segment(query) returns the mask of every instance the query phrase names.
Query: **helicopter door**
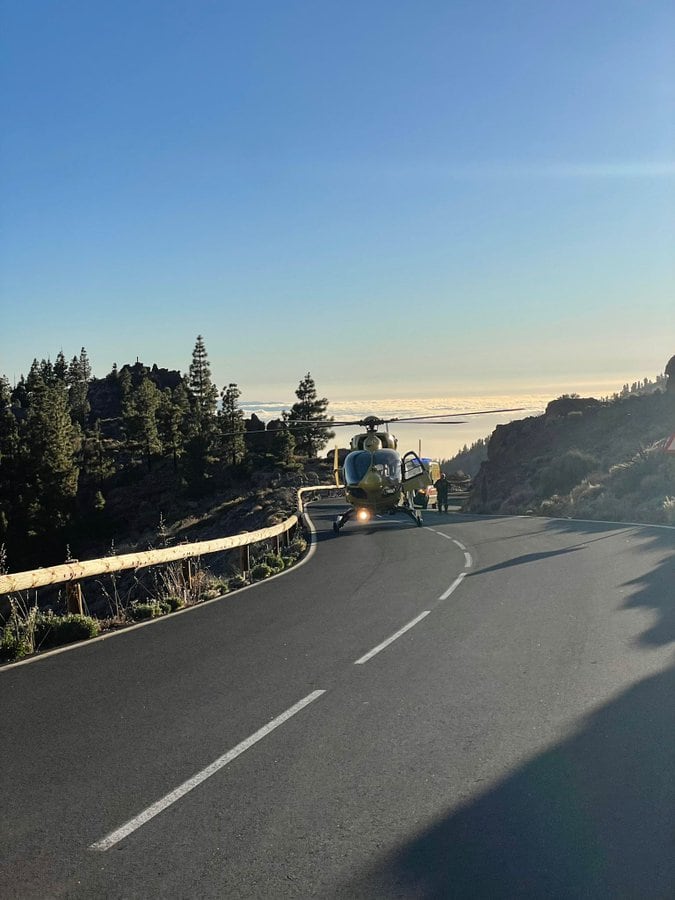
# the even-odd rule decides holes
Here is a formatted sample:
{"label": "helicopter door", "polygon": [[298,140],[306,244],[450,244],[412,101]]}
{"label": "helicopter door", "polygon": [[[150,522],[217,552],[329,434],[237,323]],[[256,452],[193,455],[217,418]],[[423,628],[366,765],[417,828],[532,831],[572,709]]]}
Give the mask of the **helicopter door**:
{"label": "helicopter door", "polygon": [[402,457],[402,479],[403,487],[406,492],[419,490],[426,487],[432,483],[431,476],[417,454],[413,451],[410,451]]}

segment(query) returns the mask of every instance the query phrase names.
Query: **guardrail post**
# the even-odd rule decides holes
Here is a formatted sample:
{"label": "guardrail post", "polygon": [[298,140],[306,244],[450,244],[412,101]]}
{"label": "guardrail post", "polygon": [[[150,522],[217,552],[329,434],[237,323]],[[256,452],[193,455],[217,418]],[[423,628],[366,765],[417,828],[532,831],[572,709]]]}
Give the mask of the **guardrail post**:
{"label": "guardrail post", "polygon": [[246,575],[250,569],[250,545],[245,545],[241,546],[240,551],[240,566],[242,574]]}
{"label": "guardrail post", "polygon": [[79,582],[68,582],[66,585],[66,592],[67,610],[69,614],[84,615],[82,590]]}
{"label": "guardrail post", "polygon": [[194,566],[194,562],[190,557],[182,561],[182,575],[186,598],[191,594],[193,584]]}
{"label": "guardrail post", "polygon": [[281,547],[281,541],[279,535],[274,535],[273,542],[274,554],[279,555]]}

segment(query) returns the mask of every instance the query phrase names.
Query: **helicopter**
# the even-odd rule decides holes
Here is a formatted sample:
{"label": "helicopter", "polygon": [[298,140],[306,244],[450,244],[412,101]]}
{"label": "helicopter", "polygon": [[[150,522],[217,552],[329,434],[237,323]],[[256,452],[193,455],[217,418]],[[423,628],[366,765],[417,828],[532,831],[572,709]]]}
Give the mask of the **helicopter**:
{"label": "helicopter", "polygon": [[[465,420],[437,421],[457,414],[447,412],[433,415],[382,418],[372,414],[357,420],[343,421],[295,420],[288,426],[291,431],[304,426],[324,425],[328,428],[343,427],[361,427],[366,431],[351,438],[350,449],[341,468],[338,461],[338,447],[335,448],[333,470],[336,486],[344,489],[348,509],[336,517],[333,523],[333,530],[336,535],[352,519],[364,524],[376,516],[401,513],[411,518],[419,528],[423,525],[422,515],[414,503],[415,493],[430,486],[433,480],[423,460],[412,450],[402,454],[397,449],[398,439],[388,431],[390,423],[430,425],[465,425]],[[522,407],[461,412],[461,416],[473,416],[522,411]],[[243,436],[256,437],[261,432],[235,432]]]}
{"label": "helicopter", "polygon": [[[348,509],[336,517],[333,523],[333,530],[336,535],[352,518],[363,524],[380,515],[401,513],[411,518],[419,528],[423,525],[422,513],[414,505],[415,492],[432,485],[432,479],[427,467],[415,451],[411,450],[401,455],[398,451],[396,437],[388,431],[389,424],[397,422],[403,424],[414,423],[432,425],[463,425],[465,420],[437,421],[443,414],[430,416],[396,417],[385,419],[372,415],[353,421],[334,421],[327,423],[330,428],[345,426],[366,428],[365,432],[358,434],[351,439],[349,452],[341,469],[338,464],[338,450],[336,446],[334,457],[334,474],[336,486],[344,488]],[[521,411],[521,408],[474,411],[460,414],[468,416]],[[316,424],[315,421],[300,422],[296,420],[295,425]]]}

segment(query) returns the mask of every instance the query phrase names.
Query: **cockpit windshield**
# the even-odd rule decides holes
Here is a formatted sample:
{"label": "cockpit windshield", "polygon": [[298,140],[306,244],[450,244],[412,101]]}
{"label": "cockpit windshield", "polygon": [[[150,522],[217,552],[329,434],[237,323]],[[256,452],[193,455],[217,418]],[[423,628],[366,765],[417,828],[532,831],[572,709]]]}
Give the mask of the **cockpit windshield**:
{"label": "cockpit windshield", "polygon": [[345,461],[344,468],[345,480],[348,485],[356,485],[362,480],[371,466],[375,472],[391,483],[398,483],[401,479],[401,464],[399,454],[392,450],[383,449],[372,453],[368,451],[356,451],[349,454]]}

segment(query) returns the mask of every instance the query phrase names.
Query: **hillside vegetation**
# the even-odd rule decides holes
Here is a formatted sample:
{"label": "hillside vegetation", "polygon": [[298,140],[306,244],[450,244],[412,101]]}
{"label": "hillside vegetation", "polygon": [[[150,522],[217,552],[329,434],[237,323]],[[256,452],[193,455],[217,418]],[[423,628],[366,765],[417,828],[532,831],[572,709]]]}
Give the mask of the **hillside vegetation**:
{"label": "hillside vegetation", "polygon": [[6,377],[0,375],[0,566],[17,570],[63,562],[69,554],[81,559],[123,549],[146,549],[163,529],[178,541],[253,530],[285,517],[294,508],[294,488],[316,477],[313,461],[330,436],[327,398],[319,398],[310,373],[302,379],[295,393],[297,400],[280,419],[265,423],[254,416],[247,420],[239,406],[240,389],[232,381],[219,390],[213,382],[203,338],[198,335],[187,374],[141,363],[117,365],[104,378],[94,378],[85,348],[68,363],[60,351],[55,362],[34,360],[26,377],[12,387]]}
{"label": "hillside vegetation", "polygon": [[[232,381],[219,391],[212,381],[204,340],[198,335],[187,375],[155,365],[117,365],[103,378],[93,378],[85,348],[68,363],[61,351],[53,362],[34,360],[27,376],[12,387],[6,377],[0,375],[0,573],[61,563],[205,540],[252,531],[284,521],[296,510],[296,488],[331,481],[331,465],[316,456],[331,435],[326,399],[318,397],[310,372],[300,381],[293,402],[280,418],[266,424],[253,415],[247,420],[239,406],[240,389]],[[163,615],[271,576],[294,564],[306,550],[306,541],[297,530],[276,541],[258,542],[243,554],[236,549],[186,563],[177,562],[89,578],[70,593],[60,585],[0,596],[0,664],[55,646],[89,638],[104,630]]]}
{"label": "hillside vegetation", "polygon": [[645,394],[630,393],[601,401],[593,398],[564,397],[549,403],[544,415],[528,418],[497,427],[488,441],[487,456],[476,477],[467,511],[497,514],[534,514],[590,519],[675,525],[675,456],[664,452],[665,441],[675,430],[675,374],[670,375],[669,389]]}

